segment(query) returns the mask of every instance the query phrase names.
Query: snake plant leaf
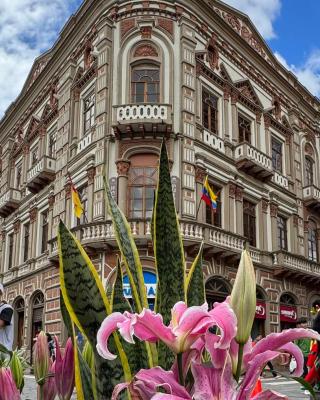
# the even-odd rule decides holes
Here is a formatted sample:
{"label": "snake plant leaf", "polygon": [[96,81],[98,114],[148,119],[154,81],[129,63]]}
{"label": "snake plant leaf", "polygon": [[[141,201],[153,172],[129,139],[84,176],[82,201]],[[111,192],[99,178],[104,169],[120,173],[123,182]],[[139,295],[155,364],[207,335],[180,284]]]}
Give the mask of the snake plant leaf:
{"label": "snake plant leaf", "polygon": [[188,307],[202,305],[205,301],[205,293],[204,280],[202,266],[203,242],[202,242],[198,253],[191,267],[186,280],[186,291],[187,301]]}
{"label": "snake plant leaf", "polygon": [[58,239],[60,266],[60,281],[61,289],[65,304],[71,319],[82,333],[89,341],[95,353],[95,357],[97,376],[97,393],[100,400],[110,399],[115,383],[122,379],[124,374],[126,382],[131,380],[131,373],[127,358],[117,334],[113,335],[113,339],[110,340],[110,347],[114,346],[114,351],[118,353],[120,357],[121,365],[118,358],[115,362],[110,362],[100,357],[96,350],[96,345],[97,341],[96,336],[98,330],[106,316],[112,312],[111,305],[104,291],[102,283],[95,268],[79,242],[74,237],[60,220]]}
{"label": "snake plant leaf", "polygon": [[120,259],[118,258],[116,270],[116,277],[115,282],[113,286],[112,293],[112,312],[120,312],[122,313],[126,311],[132,312],[131,306],[130,305],[128,301],[125,297],[123,293],[123,275],[122,273]]}
{"label": "snake plant leaf", "polygon": [[[154,231],[153,235],[154,241],[153,243],[155,256],[158,280],[157,287],[157,310],[163,317],[164,322],[167,326],[171,319],[171,310],[176,303],[185,299],[184,283],[185,275],[185,263],[183,246],[178,219],[175,208],[171,182],[168,156],[165,141],[163,141],[160,154],[159,175],[158,183],[153,214],[153,227]],[[170,368],[170,364],[172,360],[172,355],[161,345],[159,345],[159,362],[165,369]]]}
{"label": "snake plant leaf", "polygon": [[69,338],[70,336],[74,346],[73,324],[69,314],[65,304],[63,296],[61,290],[60,293],[60,308],[63,321],[66,328],[67,330],[68,336]]}
{"label": "snake plant leaf", "polygon": [[104,181],[105,189],[109,211],[113,222],[113,226],[117,242],[126,268],[126,272],[128,276],[132,292],[134,304],[137,312],[141,312],[143,307],[148,309],[148,305],[146,293],[142,267],[137,248],[132,235],[130,227],[124,215],[118,206],[112,195],[104,176]]}

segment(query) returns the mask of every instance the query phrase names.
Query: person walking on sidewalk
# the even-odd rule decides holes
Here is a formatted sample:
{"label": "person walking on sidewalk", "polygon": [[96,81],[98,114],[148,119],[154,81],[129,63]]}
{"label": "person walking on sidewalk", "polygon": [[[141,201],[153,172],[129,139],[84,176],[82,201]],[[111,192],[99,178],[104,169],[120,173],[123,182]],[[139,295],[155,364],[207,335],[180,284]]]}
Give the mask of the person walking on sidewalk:
{"label": "person walking on sidewalk", "polygon": [[5,301],[1,299],[4,293],[4,289],[2,284],[0,282],[0,344],[7,348],[7,349],[11,351],[13,346],[14,329],[13,328],[13,308]]}

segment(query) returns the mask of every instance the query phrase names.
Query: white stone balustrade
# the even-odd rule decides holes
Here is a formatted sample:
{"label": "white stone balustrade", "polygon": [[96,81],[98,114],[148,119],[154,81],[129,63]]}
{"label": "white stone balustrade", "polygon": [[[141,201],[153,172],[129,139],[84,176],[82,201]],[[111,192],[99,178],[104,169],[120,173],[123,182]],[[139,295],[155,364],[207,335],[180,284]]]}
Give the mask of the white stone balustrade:
{"label": "white stone balustrade", "polygon": [[40,174],[45,171],[48,172],[55,173],[55,163],[56,163],[54,159],[47,156],[44,156],[32,167],[28,170],[27,175],[27,182],[31,181]]}
{"label": "white stone balustrade", "polygon": [[228,232],[226,232],[222,230],[214,228],[210,228],[209,231],[209,241],[215,245],[230,249],[232,249],[236,251],[242,251],[244,246],[244,238],[238,236]]}
{"label": "white stone balustrade", "polygon": [[212,148],[224,154],[225,153],[225,149],[224,142],[220,137],[213,133],[205,129],[204,128],[203,135],[203,142],[210,146]]}
{"label": "white stone balustrade", "polygon": [[192,223],[182,222],[180,224],[180,231],[183,238],[188,239],[194,239],[201,240],[204,238],[203,233],[203,228],[201,225]]}
{"label": "white stone balustrade", "polygon": [[272,166],[272,158],[257,149],[248,143],[241,143],[236,147],[235,152],[235,159],[238,160],[243,159],[247,159],[252,161],[256,164],[262,167],[266,170],[267,170],[271,173],[273,169]]}
{"label": "white stone balustrade", "polygon": [[287,178],[283,175],[276,171],[275,172],[272,178],[271,177],[272,182],[273,182],[279,186],[288,190],[289,188],[289,183],[288,178]]}
{"label": "white stone balustrade", "polygon": [[0,208],[6,206],[6,204],[7,204],[13,201],[13,202],[17,202],[17,203],[21,201],[21,194],[19,190],[14,189],[10,189],[4,193],[0,198]]}
{"label": "white stone balustrade", "polygon": [[320,202],[320,189],[313,185],[308,186],[303,188],[303,196],[305,200],[311,200],[313,199]]}
{"label": "white stone balustrade", "polygon": [[310,261],[304,257],[295,255],[289,253],[283,252],[277,252],[279,253],[275,253],[274,262],[276,264],[292,269],[299,270],[305,273],[314,274],[320,275],[320,266],[314,262]]}
{"label": "white stone balustrade", "polygon": [[169,105],[149,104],[142,104],[140,105],[130,105],[120,106],[116,107],[116,120],[119,124],[123,121],[148,120],[152,120],[159,121],[163,120],[165,121],[169,119]]}
{"label": "white stone balustrade", "polygon": [[82,139],[79,140],[77,149],[77,153],[79,153],[89,146],[92,142],[92,132],[87,133]]}

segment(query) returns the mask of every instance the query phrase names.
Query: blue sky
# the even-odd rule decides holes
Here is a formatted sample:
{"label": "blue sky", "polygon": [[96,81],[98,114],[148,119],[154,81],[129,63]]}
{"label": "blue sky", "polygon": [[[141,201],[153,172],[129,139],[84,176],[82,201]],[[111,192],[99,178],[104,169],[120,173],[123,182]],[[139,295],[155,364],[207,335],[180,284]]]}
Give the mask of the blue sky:
{"label": "blue sky", "polygon": [[[75,12],[83,0],[0,0],[0,117],[6,109],[19,93],[32,66],[34,59],[40,54],[51,47],[57,38],[60,31],[71,14]],[[315,95],[320,97],[320,37],[318,31],[320,16],[320,0],[225,0],[225,2],[249,15],[259,31],[280,61],[297,76],[300,81]]]}

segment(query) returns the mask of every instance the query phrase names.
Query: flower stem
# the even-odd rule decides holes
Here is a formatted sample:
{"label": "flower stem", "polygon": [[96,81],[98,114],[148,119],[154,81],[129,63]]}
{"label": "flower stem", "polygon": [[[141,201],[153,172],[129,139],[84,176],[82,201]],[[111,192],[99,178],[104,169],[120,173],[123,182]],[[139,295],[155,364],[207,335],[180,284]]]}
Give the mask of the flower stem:
{"label": "flower stem", "polygon": [[239,342],[238,356],[238,360],[236,373],[235,378],[238,383],[241,374],[242,360],[243,356],[244,344],[240,343]]}
{"label": "flower stem", "polygon": [[177,361],[179,377],[179,382],[183,387],[184,385],[184,378],[183,374],[182,357],[183,353],[178,353],[177,356]]}
{"label": "flower stem", "polygon": [[45,400],[44,397],[44,385],[40,385],[38,386],[39,390],[39,400]]}

